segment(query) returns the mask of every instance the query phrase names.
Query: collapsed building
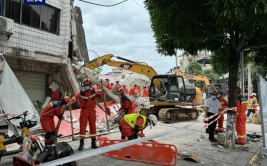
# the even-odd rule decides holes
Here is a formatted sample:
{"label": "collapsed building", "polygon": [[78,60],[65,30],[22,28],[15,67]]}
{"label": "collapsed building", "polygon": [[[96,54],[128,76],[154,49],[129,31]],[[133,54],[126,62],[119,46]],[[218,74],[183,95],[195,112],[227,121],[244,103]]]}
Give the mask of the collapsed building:
{"label": "collapsed building", "polygon": [[0,52],[3,53],[4,57],[34,104],[38,107],[44,103],[46,96],[51,96],[52,92],[51,85],[59,87],[59,96],[67,92],[75,93],[79,91],[79,86],[72,68],[72,61],[76,60],[81,61],[88,61],[89,60],[82,23],[83,23],[80,9],[73,6],[74,0],[47,0],[45,5],[33,5],[29,6],[25,5],[23,0],[5,0],[0,2]]}

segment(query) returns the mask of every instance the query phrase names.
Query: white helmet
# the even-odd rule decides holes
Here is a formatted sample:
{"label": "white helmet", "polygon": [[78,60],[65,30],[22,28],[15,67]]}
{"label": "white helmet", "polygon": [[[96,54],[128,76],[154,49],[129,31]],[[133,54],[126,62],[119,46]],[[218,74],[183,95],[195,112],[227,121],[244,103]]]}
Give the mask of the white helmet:
{"label": "white helmet", "polygon": [[154,127],[157,123],[157,121],[158,121],[156,116],[152,114],[148,115],[147,119],[148,117],[148,121],[150,124],[150,128],[152,124]]}
{"label": "white helmet", "polygon": [[252,93],[253,96],[256,96],[256,93]]}

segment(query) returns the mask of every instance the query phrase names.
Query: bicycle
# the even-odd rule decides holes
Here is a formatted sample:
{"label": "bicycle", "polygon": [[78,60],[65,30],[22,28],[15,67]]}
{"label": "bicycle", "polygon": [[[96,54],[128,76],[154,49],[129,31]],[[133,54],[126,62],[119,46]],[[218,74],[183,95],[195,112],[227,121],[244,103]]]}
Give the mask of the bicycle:
{"label": "bicycle", "polygon": [[[7,139],[5,139],[5,133],[0,133],[2,140],[3,138],[2,145],[3,147],[1,151],[0,149],[0,161],[3,156],[7,156],[23,152],[23,158],[27,160],[27,151],[30,151],[31,149],[28,145],[30,135],[30,131],[29,129],[37,125],[37,121],[27,120],[26,121],[26,117],[28,113],[28,111],[26,111],[21,114],[17,115],[16,115],[10,118],[6,118],[6,120],[9,126],[11,127],[15,134],[15,136]],[[21,133],[20,136],[10,121],[13,120],[18,120],[16,119],[20,119],[22,120],[19,124],[21,129]],[[8,151],[6,151],[6,145],[13,144],[13,143],[17,143],[21,145],[22,145],[18,150]]]}

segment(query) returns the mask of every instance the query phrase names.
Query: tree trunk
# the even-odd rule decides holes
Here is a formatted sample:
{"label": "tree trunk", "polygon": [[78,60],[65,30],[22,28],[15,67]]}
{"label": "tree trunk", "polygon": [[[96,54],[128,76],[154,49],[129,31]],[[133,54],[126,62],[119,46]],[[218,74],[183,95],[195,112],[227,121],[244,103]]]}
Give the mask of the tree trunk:
{"label": "tree trunk", "polygon": [[235,107],[236,105],[235,100],[236,102],[236,89],[238,77],[238,71],[240,59],[240,52],[232,51],[231,50],[230,60],[229,69],[228,92],[228,106],[231,107]]}

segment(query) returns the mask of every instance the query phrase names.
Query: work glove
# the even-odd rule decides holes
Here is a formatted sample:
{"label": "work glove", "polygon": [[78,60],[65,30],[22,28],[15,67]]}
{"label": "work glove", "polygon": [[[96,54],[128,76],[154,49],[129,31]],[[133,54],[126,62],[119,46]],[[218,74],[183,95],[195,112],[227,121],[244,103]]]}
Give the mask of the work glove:
{"label": "work glove", "polygon": [[97,95],[95,94],[94,94],[90,96],[90,99],[92,99]]}
{"label": "work glove", "polygon": [[88,100],[88,97],[86,96],[82,96],[80,97],[84,100]]}
{"label": "work glove", "polygon": [[57,116],[59,120],[63,119],[63,114],[59,114],[61,115],[57,115]]}
{"label": "work glove", "polygon": [[145,135],[142,131],[139,135],[140,139],[141,138],[145,137]]}

